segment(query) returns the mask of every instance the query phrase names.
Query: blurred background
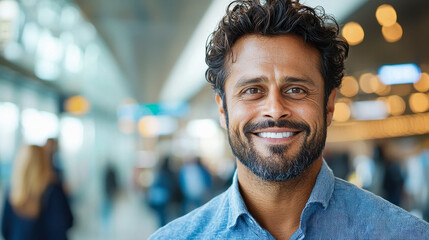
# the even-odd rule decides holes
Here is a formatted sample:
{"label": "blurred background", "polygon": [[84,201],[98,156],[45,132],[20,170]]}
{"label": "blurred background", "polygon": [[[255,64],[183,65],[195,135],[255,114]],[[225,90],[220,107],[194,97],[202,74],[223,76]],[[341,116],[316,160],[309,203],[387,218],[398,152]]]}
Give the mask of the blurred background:
{"label": "blurred background", "polygon": [[[53,165],[64,183],[74,217],[74,224],[69,233],[70,239],[145,239],[159,227],[199,206],[229,186],[235,165],[224,130],[220,128],[213,92],[205,81],[204,47],[207,37],[224,13],[228,0],[0,0],[0,194],[3,200],[9,186],[16,155],[23,144],[45,145],[48,138],[55,138],[59,146],[54,155]],[[342,34],[351,45],[346,74],[335,105],[334,123],[329,129],[324,157],[336,175],[376,194],[428,221],[429,215],[429,0],[348,0],[306,0],[302,2],[312,6],[322,6],[340,22]]]}

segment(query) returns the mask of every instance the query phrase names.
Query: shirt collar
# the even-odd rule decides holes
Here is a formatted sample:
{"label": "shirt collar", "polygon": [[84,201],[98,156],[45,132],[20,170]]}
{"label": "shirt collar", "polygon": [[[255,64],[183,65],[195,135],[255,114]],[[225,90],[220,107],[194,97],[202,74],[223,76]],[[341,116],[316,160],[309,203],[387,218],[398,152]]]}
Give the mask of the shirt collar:
{"label": "shirt collar", "polygon": [[[323,164],[317,177],[315,185],[308,200],[306,205],[314,203],[321,203],[325,210],[328,205],[334,189],[335,179],[331,170],[323,159]],[[239,190],[238,178],[237,169],[234,174],[232,184],[228,191],[229,207],[229,215],[227,228],[233,228],[237,223],[238,218],[242,215],[250,215],[244,202]]]}
{"label": "shirt collar", "polygon": [[228,191],[229,206],[229,214],[228,223],[227,227],[230,228],[234,227],[236,225],[238,218],[242,215],[250,215],[240,193],[238,181],[238,178],[237,169],[234,174],[232,184]]}
{"label": "shirt collar", "polygon": [[320,171],[318,175],[314,186],[310,196],[307,202],[307,206],[308,205],[312,203],[321,203],[325,209],[328,205],[334,190],[335,179],[334,175],[332,171],[328,166],[324,159],[320,170]]}

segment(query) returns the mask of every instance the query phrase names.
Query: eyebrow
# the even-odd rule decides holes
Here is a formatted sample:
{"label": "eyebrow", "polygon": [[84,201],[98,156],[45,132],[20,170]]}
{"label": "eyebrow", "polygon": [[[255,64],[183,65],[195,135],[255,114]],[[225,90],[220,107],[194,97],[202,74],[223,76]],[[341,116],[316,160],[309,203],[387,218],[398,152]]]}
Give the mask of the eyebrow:
{"label": "eyebrow", "polygon": [[238,80],[236,84],[235,83],[234,88],[240,88],[247,85],[255,84],[264,82],[268,82],[268,79],[266,77],[262,77],[263,76],[259,77],[255,77],[249,78],[244,77]]}
{"label": "eyebrow", "polygon": [[[268,80],[266,77],[260,76],[261,77],[256,77],[248,78],[244,77],[239,80],[234,86],[236,88],[241,88],[241,87],[253,84],[268,82]],[[315,86],[314,82],[308,79],[301,78],[295,77],[287,77],[281,80],[281,81],[283,84],[288,83],[300,83],[311,84],[309,85]]]}
{"label": "eyebrow", "polygon": [[315,86],[314,82],[308,79],[303,78],[291,77],[287,77],[283,79],[282,78],[282,83],[304,83],[309,84],[313,86]]}

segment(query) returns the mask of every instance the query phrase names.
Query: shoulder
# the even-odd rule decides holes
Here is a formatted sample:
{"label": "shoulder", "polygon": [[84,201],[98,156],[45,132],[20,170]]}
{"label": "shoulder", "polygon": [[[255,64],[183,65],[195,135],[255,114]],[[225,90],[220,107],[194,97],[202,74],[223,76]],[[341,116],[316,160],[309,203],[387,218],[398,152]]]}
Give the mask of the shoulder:
{"label": "shoulder", "polygon": [[51,197],[54,197],[65,196],[64,188],[63,187],[61,183],[57,181],[50,183],[47,187],[45,191],[45,195],[47,195]]}
{"label": "shoulder", "polygon": [[352,210],[358,208],[361,210],[358,214],[368,214],[373,215],[376,213],[381,212],[382,214],[380,217],[386,214],[394,213],[409,214],[409,213],[402,209],[389,202],[378,196],[370,192],[363,189],[359,188],[352,184],[343,180],[336,178],[334,190],[331,201],[339,208],[341,207],[347,210]]}
{"label": "shoulder", "polygon": [[56,182],[49,184],[43,195],[42,200],[42,207],[43,205],[45,210],[51,210],[55,212],[59,209],[61,209],[65,207],[68,207],[68,200],[63,188],[63,187],[60,183]]}
{"label": "shoulder", "polygon": [[429,237],[429,224],[426,222],[418,218],[401,208],[368,191],[361,189],[352,184],[336,178],[334,190],[330,203],[337,211],[347,216],[347,222],[351,225],[358,227],[362,230],[366,229],[366,232],[381,236],[384,234],[391,235],[400,234],[396,236],[406,236],[408,234]]}
{"label": "shoulder", "polygon": [[149,239],[153,240],[158,239],[195,239],[200,237],[217,231],[226,229],[229,205],[226,192],[225,192],[214,198],[204,205],[185,215],[173,221],[156,231]]}

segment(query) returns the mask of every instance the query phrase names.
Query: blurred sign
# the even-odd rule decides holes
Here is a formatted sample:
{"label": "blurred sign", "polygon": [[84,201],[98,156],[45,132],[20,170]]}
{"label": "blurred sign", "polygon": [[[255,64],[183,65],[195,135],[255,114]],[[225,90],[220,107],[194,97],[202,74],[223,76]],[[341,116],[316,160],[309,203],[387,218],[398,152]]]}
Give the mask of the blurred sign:
{"label": "blurred sign", "polygon": [[379,78],[383,84],[387,85],[404,84],[408,84],[417,82],[420,78],[421,74],[420,68],[415,64],[411,63],[407,64],[387,65],[381,66],[378,72]]}
{"label": "blurred sign", "polygon": [[135,121],[141,120],[140,119],[145,116],[161,116],[182,117],[189,113],[189,104],[185,102],[166,102],[164,103],[140,104],[127,104],[121,105],[118,109],[118,119],[132,119]]}
{"label": "blurred sign", "polygon": [[139,116],[154,115],[167,115],[171,116],[180,117],[185,115],[188,113],[189,107],[187,103],[183,102],[166,102],[164,103],[142,104],[139,105],[139,111],[141,115]]}

